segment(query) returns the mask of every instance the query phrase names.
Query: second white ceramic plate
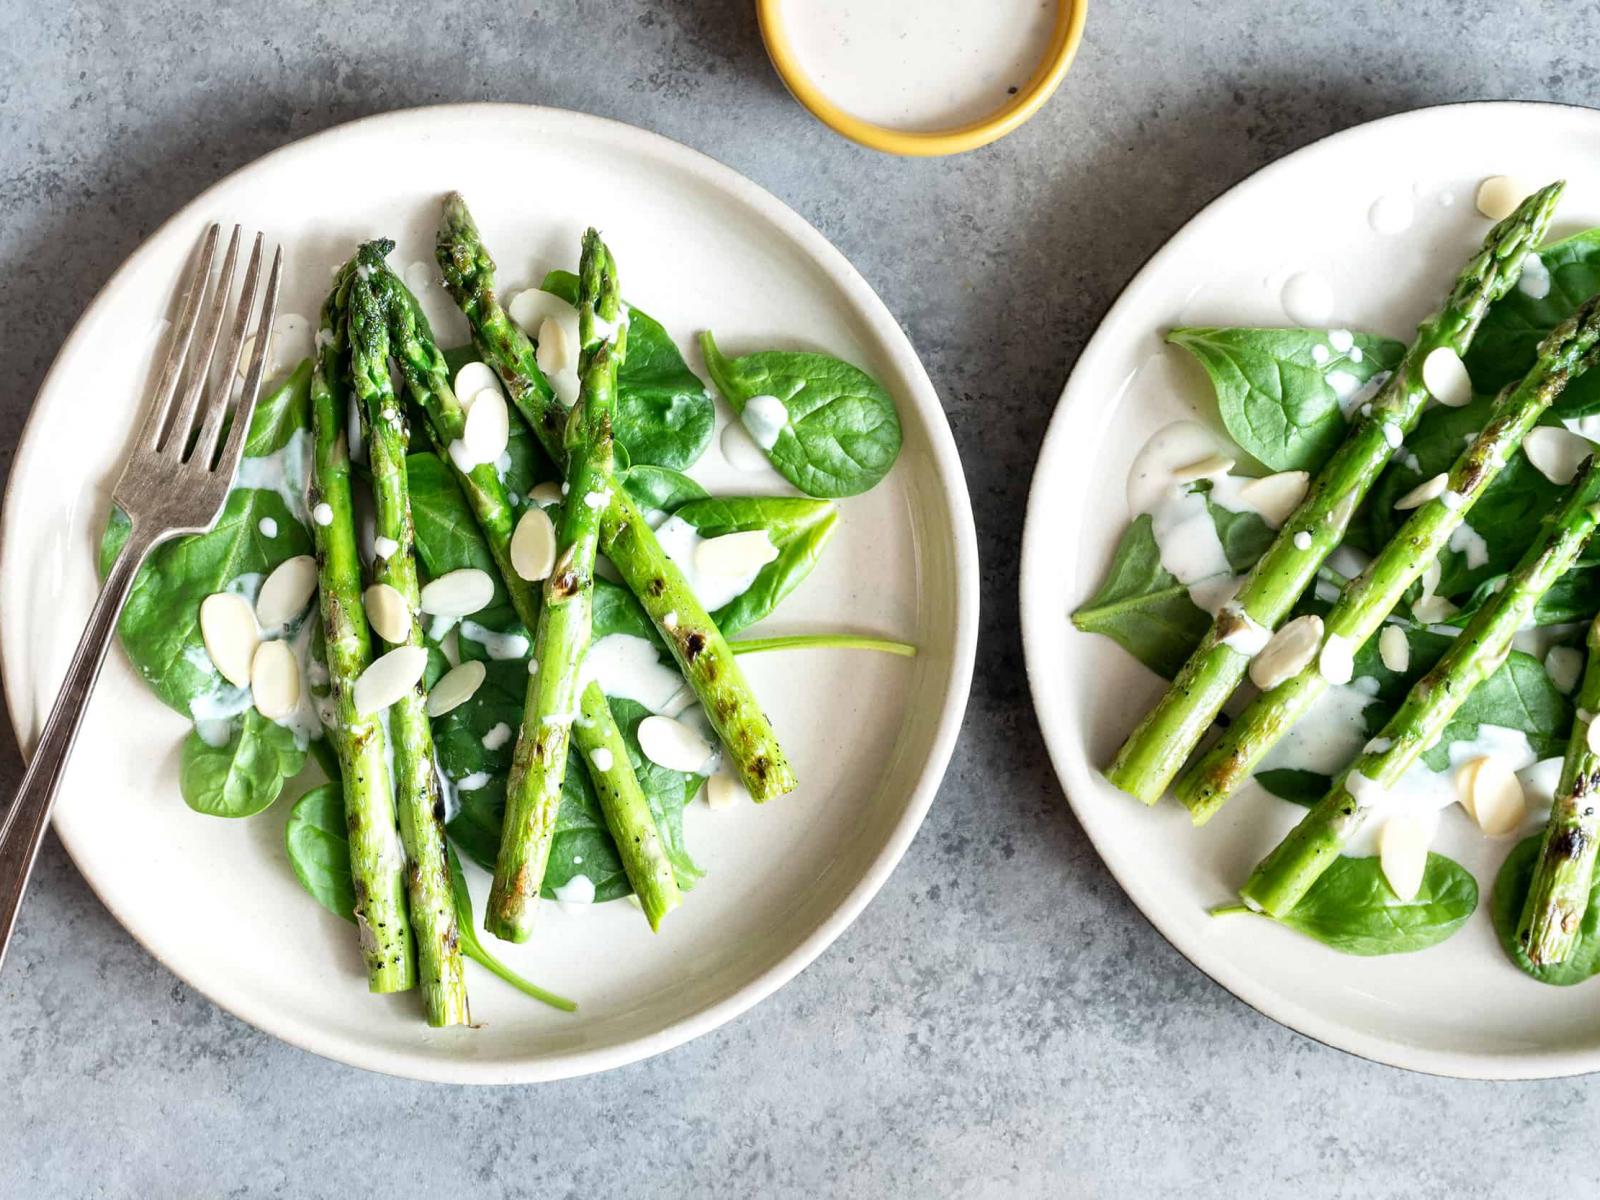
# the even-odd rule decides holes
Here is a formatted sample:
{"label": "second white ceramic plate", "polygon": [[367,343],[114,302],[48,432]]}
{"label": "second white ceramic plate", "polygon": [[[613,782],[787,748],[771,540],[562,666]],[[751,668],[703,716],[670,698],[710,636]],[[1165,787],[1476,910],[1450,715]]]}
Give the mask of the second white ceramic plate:
{"label": "second white ceramic plate", "polygon": [[[1449,1075],[1500,1078],[1572,1074],[1600,1068],[1600,984],[1562,989],[1537,984],[1511,967],[1496,944],[1486,908],[1495,871],[1513,842],[1463,835],[1439,847],[1473,871],[1480,885],[1480,910],[1452,940],[1419,954],[1370,959],[1348,957],[1258,918],[1210,918],[1282,833],[1294,810],[1267,795],[1241,796],[1199,831],[1171,801],[1149,809],[1109,786],[1098,770],[1161,691],[1162,682],[1109,640],[1074,630],[1068,613],[1093,592],[1129,519],[1123,486],[1133,456],[1155,430],[1177,419],[1196,419],[1221,428],[1206,378],[1180,350],[1163,346],[1163,334],[1178,324],[1292,326],[1283,304],[1284,284],[1296,272],[1314,272],[1332,284],[1330,325],[1405,338],[1434,309],[1490,226],[1473,205],[1478,182],[1493,174],[1570,181],[1552,236],[1600,223],[1600,111],[1549,105],[1484,102],[1422,110],[1345,131],[1288,156],[1238,185],[1198,214],[1142,269],[1109,312],[1075,367],[1044,443],[1031,493],[1022,557],[1022,619],[1030,682],[1050,754],[1077,815],[1116,878],[1161,932],[1201,969],[1267,1015],[1334,1046],[1399,1066]],[[1408,209],[1408,227],[1391,232]]]}
{"label": "second white ceramic plate", "polygon": [[[955,740],[970,681],[977,627],[976,544],[962,473],[937,397],[897,323],[845,259],[790,209],[734,172],[673,142],[614,122],[540,108],[480,105],[409,111],[347,125],[281,150],[234,174],[183,209],[126,263],[82,318],[45,382],[12,468],[0,544],[0,644],[11,717],[25,745],[39,730],[96,592],[94,562],[113,477],[142,404],[140,367],[205,223],[215,220],[261,229],[286,248],[282,311],[314,316],[333,269],[361,239],[397,237],[396,265],[429,264],[442,193],[464,191],[499,263],[503,292],[536,285],[550,266],[572,266],[583,227],[600,226],[620,260],[628,298],[662,321],[699,368],[693,335],[711,327],[729,354],[770,347],[821,348],[864,366],[896,396],[906,438],[900,462],[875,491],[842,502],[839,528],[814,572],[761,631],[866,630],[918,643],[916,660],[831,651],[754,656],[745,665],[803,782],[783,801],[713,813],[697,803],[685,814],[689,847],[708,874],[656,937],[626,902],[577,911],[549,903],[532,944],[496,949],[522,972],[581,1004],[572,1017],[543,1008],[470,967],[475,1030],[429,1031],[412,996],[369,997],[350,929],[301,893],[281,850],[287,803],[239,823],[192,814],[179,797],[176,761],[186,722],[160,705],[114,650],[63,788],[55,828],[93,888],[128,929],[178,975],[242,1018],[304,1048],[368,1068],[452,1082],[525,1082],[596,1071],[663,1050],[739,1014],[808,964],[869,901],[906,848],[932,799]],[[775,473],[735,471],[713,447],[695,474],[719,495],[787,490]],[[438,288],[429,296],[442,342],[465,342],[465,326]]]}

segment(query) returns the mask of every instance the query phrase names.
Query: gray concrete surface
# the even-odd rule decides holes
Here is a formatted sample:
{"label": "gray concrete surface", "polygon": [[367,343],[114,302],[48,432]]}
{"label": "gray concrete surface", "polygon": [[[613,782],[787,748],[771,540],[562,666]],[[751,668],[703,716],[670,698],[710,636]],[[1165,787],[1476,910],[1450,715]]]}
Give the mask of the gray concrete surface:
{"label": "gray concrete surface", "polygon": [[[1004,143],[951,161],[897,161],[840,141],[790,101],[765,62],[749,0],[544,0],[516,5],[258,0],[249,4],[0,0],[0,362],[0,478],[41,377],[80,309],[154,225],[218,176],[300,136],[379,110],[456,100],[519,100],[571,107],[635,122],[714,155],[786,199],[857,263],[910,333],[945,401],[971,483],[984,562],[983,659],[963,739],[930,820],[879,899],[837,944],[782,992],[730,1026],[661,1058],[598,1078],[533,1089],[452,1090],[368,1075],[292,1050],[222,1013],[160,968],[109,918],[55,843],[47,845],[0,996],[0,1196],[18,1197],[437,1195],[868,1196],[1494,1196],[1558,1158],[1562,1180],[1595,1186],[1600,1095],[1588,1080],[1494,1087],[1430,1079],[1366,1063],[1291,1034],[1237,1002],[1172,951],[1123,896],[1079,831],[1047,766],[1024,684],[1015,606],[1017,551],[1026,488],[1045,418],[1097,318],[1137,266],[1203,202],[1254,168],[1331,130],[1420,105],[1479,96],[1591,100],[1600,48],[1589,5],[1453,0],[1095,0],[1077,67],[1042,115]],[[21,769],[8,729],[0,734],[0,792],[11,793]]]}

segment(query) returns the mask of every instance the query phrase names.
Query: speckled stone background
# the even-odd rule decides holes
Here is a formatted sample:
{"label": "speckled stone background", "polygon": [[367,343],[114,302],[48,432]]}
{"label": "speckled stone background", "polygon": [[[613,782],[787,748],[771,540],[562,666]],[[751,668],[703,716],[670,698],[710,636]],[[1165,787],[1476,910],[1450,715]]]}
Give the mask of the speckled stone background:
{"label": "speckled stone background", "polygon": [[[0,404],[0,478],[40,380],[77,315],[124,257],[166,216],[221,175],[297,137],[376,111],[488,98],[568,106],[640,124],[718,157],[790,202],[858,266],[907,328],[944,400],[967,468],[983,557],[983,656],[963,738],[936,806],[904,862],[866,914],[801,977],[739,1021],[663,1057],[600,1077],[533,1089],[447,1089],[363,1074],[285,1046],[222,1013],[155,964],[106,914],[55,842],[48,842],[0,990],[0,1196],[23,1197],[434,1195],[865,1196],[1495,1196],[1538,1174],[1585,1191],[1600,1179],[1600,1092],[1588,1081],[1492,1086],[1434,1080],[1370,1064],[1293,1035],[1234,1000],[1169,948],[1122,895],[1072,820],[1046,761],[1025,688],[1016,616],[1017,552],[1026,489],[1045,420],[1095,321],[1130,275],[1197,207],[1253,169],[1322,135],[1380,115],[1443,101],[1487,96],[1592,101],[1600,46],[1592,5],[1451,0],[1092,0],[1087,36],[1069,81],[1038,118],[1001,144],[953,160],[899,161],[842,142],[793,104],[766,63],[749,0],[566,0],[486,4],[0,0]],[[0,733],[0,793],[12,792],[22,770],[8,729]]]}

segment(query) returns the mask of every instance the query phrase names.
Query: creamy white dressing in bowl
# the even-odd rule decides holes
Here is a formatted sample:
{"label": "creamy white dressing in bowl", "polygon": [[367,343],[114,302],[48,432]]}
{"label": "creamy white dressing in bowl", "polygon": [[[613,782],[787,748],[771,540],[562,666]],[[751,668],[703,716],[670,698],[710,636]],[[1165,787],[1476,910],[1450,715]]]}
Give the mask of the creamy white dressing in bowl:
{"label": "creamy white dressing in bowl", "polygon": [[795,97],[826,125],[864,145],[898,154],[925,155],[954,153],[980,146],[1013,130],[1042,105],[1066,73],[1082,31],[1087,0],[942,0],[912,5],[899,0],[759,0],[761,27],[774,65]]}

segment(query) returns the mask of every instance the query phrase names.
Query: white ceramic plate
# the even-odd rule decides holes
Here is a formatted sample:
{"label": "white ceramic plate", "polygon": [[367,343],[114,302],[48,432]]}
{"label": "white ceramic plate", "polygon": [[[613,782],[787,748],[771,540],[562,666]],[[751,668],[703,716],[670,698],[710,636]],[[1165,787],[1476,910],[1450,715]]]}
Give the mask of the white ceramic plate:
{"label": "white ceramic plate", "polygon": [[[623,1064],[672,1047],[739,1014],[799,972],[858,915],[903,854],[931,802],[955,740],[969,685],[977,626],[976,541],[960,464],[936,395],[898,324],[847,261],[793,211],[734,172],[669,140],[620,124],[552,109],[483,105],[405,111],[344,126],[280,150],[224,180],[182,210],[121,268],[76,326],[44,384],[12,468],[0,543],[0,641],[11,716],[24,745],[37,735],[95,592],[94,557],[121,448],[141,405],[136,371],[117,364],[142,359],[206,221],[240,222],[284,243],[287,279],[280,311],[314,315],[333,268],[358,240],[384,233],[399,239],[395,263],[430,262],[440,195],[463,190],[499,263],[503,293],[536,284],[548,267],[573,265],[584,225],[602,227],[623,266],[627,296],[663,322],[699,369],[692,336],[710,326],[730,354],[773,345],[822,348],[865,366],[898,399],[905,450],[885,483],[843,503],[839,529],[812,576],[761,628],[775,632],[848,628],[906,638],[923,647],[917,660],[831,651],[754,656],[745,664],[802,778],[801,790],[783,801],[713,813],[696,803],[685,816],[691,850],[709,873],[657,937],[624,902],[574,912],[549,903],[537,939],[501,953],[532,978],[580,1001],[575,1017],[547,1010],[470,967],[476,1030],[429,1031],[412,996],[369,997],[350,929],[300,892],[280,847],[288,804],[240,823],[194,815],[179,798],[175,766],[186,722],[156,701],[114,650],[63,788],[55,828],[95,891],[130,932],[183,979],[240,1017],[296,1045],[362,1067],[438,1081],[506,1083],[561,1078]],[[774,472],[738,473],[712,446],[698,475],[721,494],[786,490]],[[465,325],[436,291],[442,342],[465,342]]]}
{"label": "white ceramic plate", "polygon": [[[1073,371],[1044,443],[1031,493],[1022,556],[1022,622],[1031,687],[1051,757],[1078,817],[1118,881],[1160,931],[1202,970],[1263,1013],[1323,1042],[1387,1063],[1440,1074],[1500,1078],[1562,1075],[1600,1069],[1600,985],[1562,989],[1535,984],[1503,960],[1486,913],[1494,872],[1515,840],[1490,841],[1472,832],[1460,812],[1446,813],[1437,847],[1474,871],[1480,886],[1480,910],[1453,939],[1424,953],[1375,959],[1349,958],[1258,918],[1209,918],[1300,812],[1262,793],[1240,796],[1201,831],[1170,801],[1150,810],[1112,788],[1098,771],[1161,690],[1161,682],[1108,639],[1075,631],[1067,615],[1096,589],[1129,518],[1123,485],[1133,456],[1155,429],[1185,417],[1221,427],[1206,379],[1184,352],[1161,344],[1163,331],[1182,324],[1289,325],[1280,294],[1289,275],[1312,270],[1332,283],[1331,325],[1409,338],[1418,321],[1433,310],[1490,225],[1474,208],[1476,185],[1489,174],[1570,180],[1553,235],[1600,223],[1600,112],[1552,105],[1485,103],[1434,108],[1388,118],[1326,138],[1260,171],[1206,207],[1145,265],[1112,307]],[[1398,199],[1411,204],[1413,224],[1401,234],[1378,233]]]}

